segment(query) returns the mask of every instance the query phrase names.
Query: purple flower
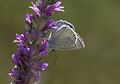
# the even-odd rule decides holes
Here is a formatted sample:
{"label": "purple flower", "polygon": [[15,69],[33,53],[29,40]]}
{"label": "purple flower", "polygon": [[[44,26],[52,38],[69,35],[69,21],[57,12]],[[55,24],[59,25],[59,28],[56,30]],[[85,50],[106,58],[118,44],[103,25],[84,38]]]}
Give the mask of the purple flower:
{"label": "purple flower", "polygon": [[31,2],[33,6],[29,6],[29,8],[31,8],[39,17],[41,13],[41,12],[39,8],[32,2]]}
{"label": "purple flower", "polygon": [[25,21],[26,19],[26,24],[32,24],[33,14],[26,14],[26,18]]}
{"label": "purple flower", "polygon": [[39,51],[41,56],[46,56],[48,52],[48,39],[44,39],[41,43],[40,46],[40,50]]}
{"label": "purple flower", "polygon": [[39,5],[38,7],[41,12],[41,14],[44,10],[45,6],[42,0],[41,2],[40,0]]}
{"label": "purple flower", "polygon": [[43,71],[48,67],[48,63],[42,62],[39,64],[39,69]]}
{"label": "purple flower", "polygon": [[15,65],[12,69],[10,73],[9,74],[9,75],[14,77],[15,78],[19,77],[18,76],[18,67]]}
{"label": "purple flower", "polygon": [[38,79],[42,76],[41,75],[39,71],[34,71],[36,70],[31,69],[32,74],[33,72],[34,77],[32,78],[37,79]]}
{"label": "purple flower", "polygon": [[17,66],[21,66],[22,64],[26,64],[26,66],[27,66],[31,65],[29,64],[29,60],[31,57],[33,51],[31,47],[30,49],[29,47],[25,45],[21,45],[18,49],[17,53],[12,55],[12,60]]}
{"label": "purple flower", "polygon": [[10,73],[8,74],[11,76],[15,78],[16,79],[15,84],[24,84],[26,76],[26,72],[21,70],[20,69],[19,67],[15,65],[12,69]]}
{"label": "purple flower", "polygon": [[19,53],[14,54],[12,56],[12,60],[16,65],[20,65],[21,64],[20,61],[20,57]]}
{"label": "purple flower", "polygon": [[44,16],[43,12],[44,14],[44,6],[45,8],[43,1],[41,1],[40,0],[39,5],[37,5],[32,2],[32,5],[34,6],[29,6],[29,8],[30,8],[39,16]]}
{"label": "purple flower", "polygon": [[51,16],[54,11],[64,12],[63,8],[65,7],[61,6],[61,1],[57,1],[57,2],[51,5],[48,5],[46,9],[43,2],[44,1],[40,1],[39,5],[38,6],[32,2],[32,5],[34,6],[29,6],[29,8],[30,8],[39,16],[47,16],[45,15],[50,16]]}
{"label": "purple flower", "polygon": [[44,28],[42,30],[44,31],[48,29],[56,29],[57,28],[56,23],[57,22],[52,19],[48,19],[46,23]]}
{"label": "purple flower", "polygon": [[33,63],[32,64],[32,69],[36,70],[37,71],[43,71],[48,67],[48,63],[47,63],[42,60],[41,61],[37,61]]}
{"label": "purple flower", "polygon": [[28,41],[27,37],[23,34],[16,34],[16,39],[12,42],[17,43],[19,43],[17,45],[19,46],[26,43]]}
{"label": "purple flower", "polygon": [[61,6],[61,1],[57,1],[55,4],[48,6],[48,8],[46,10],[46,14],[47,16],[51,16],[54,11],[57,11],[64,12],[63,8],[65,7]]}
{"label": "purple flower", "polygon": [[57,28],[56,23],[54,20],[51,19],[47,20],[45,27],[46,26],[48,28],[56,29]]}

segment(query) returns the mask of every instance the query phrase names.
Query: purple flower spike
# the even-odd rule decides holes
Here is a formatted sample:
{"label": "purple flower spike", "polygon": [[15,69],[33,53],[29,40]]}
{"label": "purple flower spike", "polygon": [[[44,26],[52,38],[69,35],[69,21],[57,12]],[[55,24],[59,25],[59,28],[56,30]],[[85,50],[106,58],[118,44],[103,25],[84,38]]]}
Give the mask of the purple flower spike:
{"label": "purple flower spike", "polygon": [[57,1],[55,4],[48,6],[48,8],[46,10],[46,14],[47,16],[51,16],[54,11],[64,12],[63,8],[65,7],[61,6],[61,1]]}
{"label": "purple flower spike", "polygon": [[14,78],[13,82],[10,84],[40,84],[40,80],[39,80],[41,76],[41,72],[46,70],[47,66],[48,68],[48,64],[49,63],[45,62],[45,58],[48,54],[49,50],[49,46],[50,46],[48,41],[49,39],[49,33],[51,33],[53,29],[54,30],[58,28],[58,25],[56,21],[51,17],[50,17],[53,13],[55,11],[63,12],[64,11],[63,8],[65,7],[61,6],[61,1],[59,0],[37,0],[35,3],[31,2],[32,6],[30,6],[28,7],[34,11],[34,13],[30,13],[26,14],[25,22],[26,24],[26,28],[24,32],[20,34],[16,34],[16,38],[13,42],[17,44],[18,48],[15,54],[12,55],[12,62],[14,63],[14,67],[11,70],[9,74],[11,76]]}
{"label": "purple flower spike", "polygon": [[32,2],[31,2],[33,6],[29,6],[29,8],[31,8],[39,17],[40,15],[40,11],[38,7]]}
{"label": "purple flower spike", "polygon": [[33,14],[26,14],[26,18],[25,21],[26,19],[26,24],[32,24]]}

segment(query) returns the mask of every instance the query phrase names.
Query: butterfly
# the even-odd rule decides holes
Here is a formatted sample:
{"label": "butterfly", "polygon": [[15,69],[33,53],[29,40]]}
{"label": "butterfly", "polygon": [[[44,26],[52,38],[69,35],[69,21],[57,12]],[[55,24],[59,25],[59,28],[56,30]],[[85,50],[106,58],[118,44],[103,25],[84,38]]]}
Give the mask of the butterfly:
{"label": "butterfly", "polygon": [[82,48],[86,47],[85,46],[85,44],[83,40],[78,33],[75,32],[75,29],[73,25],[69,22],[62,20],[60,20],[56,22],[57,28],[58,29],[56,29],[51,32],[50,33],[48,39],[49,39],[48,43],[49,41],[49,49],[52,50],[74,50]]}

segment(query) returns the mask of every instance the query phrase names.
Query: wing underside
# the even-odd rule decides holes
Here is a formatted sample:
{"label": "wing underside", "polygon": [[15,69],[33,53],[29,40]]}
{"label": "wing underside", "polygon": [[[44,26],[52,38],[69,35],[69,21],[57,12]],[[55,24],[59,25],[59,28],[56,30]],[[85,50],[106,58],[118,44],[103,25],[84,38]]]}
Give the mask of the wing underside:
{"label": "wing underside", "polygon": [[[80,35],[75,32],[74,27],[74,26],[70,24],[71,23],[66,23],[66,25],[63,25],[64,24],[59,21],[58,24],[59,28],[57,30],[50,33],[51,34],[49,40],[49,44],[50,50],[73,50],[83,48],[85,47],[84,41],[83,40],[80,36]],[[65,24],[65,20],[64,23]],[[71,27],[69,26],[71,25]],[[71,28],[72,26],[73,28]],[[67,25],[68,24],[70,25]]]}

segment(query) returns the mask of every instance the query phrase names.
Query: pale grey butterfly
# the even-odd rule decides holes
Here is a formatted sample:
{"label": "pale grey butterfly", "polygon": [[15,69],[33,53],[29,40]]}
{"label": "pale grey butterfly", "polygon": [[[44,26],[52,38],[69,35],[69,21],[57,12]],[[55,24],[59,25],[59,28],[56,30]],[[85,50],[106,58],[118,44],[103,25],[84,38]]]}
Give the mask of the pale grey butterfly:
{"label": "pale grey butterfly", "polygon": [[85,47],[85,44],[83,40],[78,33],[75,32],[75,29],[73,25],[69,22],[61,20],[60,20],[56,22],[57,26],[57,29],[56,29],[50,33],[49,38],[49,49],[52,50],[73,50],[83,48]]}

